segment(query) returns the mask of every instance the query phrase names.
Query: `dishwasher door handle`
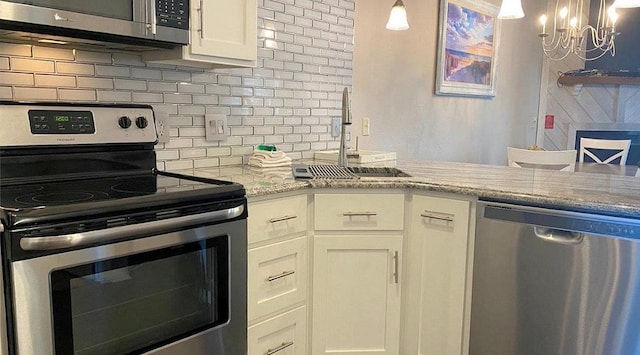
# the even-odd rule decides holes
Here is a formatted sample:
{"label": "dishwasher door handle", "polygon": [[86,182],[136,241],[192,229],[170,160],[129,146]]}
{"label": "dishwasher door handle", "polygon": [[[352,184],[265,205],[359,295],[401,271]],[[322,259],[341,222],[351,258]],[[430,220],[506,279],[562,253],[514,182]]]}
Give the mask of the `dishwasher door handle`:
{"label": "dishwasher door handle", "polygon": [[583,233],[550,228],[538,226],[533,227],[534,232],[537,237],[546,241],[560,244],[569,245],[573,245],[582,243],[584,237]]}

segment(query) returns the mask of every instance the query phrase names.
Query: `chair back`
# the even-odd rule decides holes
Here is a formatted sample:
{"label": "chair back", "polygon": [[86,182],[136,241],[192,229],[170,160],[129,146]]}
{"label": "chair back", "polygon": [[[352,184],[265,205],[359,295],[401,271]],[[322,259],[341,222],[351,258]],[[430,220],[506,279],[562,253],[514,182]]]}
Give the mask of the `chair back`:
{"label": "chair back", "polygon": [[507,147],[508,165],[514,167],[522,167],[522,164],[562,167],[560,171],[573,171],[575,167],[577,152],[576,150],[546,151],[531,150]]}
{"label": "chair back", "polygon": [[[619,165],[625,165],[626,163],[631,143],[631,140],[612,140],[602,139],[580,138],[580,151],[579,162],[584,162],[585,155],[589,157],[599,164],[608,164],[620,157],[620,161]],[[600,159],[591,149],[607,150],[615,152],[608,157],[605,159]]]}

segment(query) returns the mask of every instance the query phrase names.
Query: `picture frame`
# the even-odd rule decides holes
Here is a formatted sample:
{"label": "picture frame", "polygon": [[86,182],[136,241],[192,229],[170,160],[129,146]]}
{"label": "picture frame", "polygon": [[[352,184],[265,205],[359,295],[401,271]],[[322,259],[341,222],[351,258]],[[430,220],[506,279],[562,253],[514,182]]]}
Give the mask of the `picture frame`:
{"label": "picture frame", "polygon": [[495,5],[479,0],[441,0],[440,7],[440,14],[436,85],[436,95],[444,95],[481,97],[491,98],[496,96],[496,76],[498,61],[498,52],[500,32],[500,21],[497,17],[499,8]]}

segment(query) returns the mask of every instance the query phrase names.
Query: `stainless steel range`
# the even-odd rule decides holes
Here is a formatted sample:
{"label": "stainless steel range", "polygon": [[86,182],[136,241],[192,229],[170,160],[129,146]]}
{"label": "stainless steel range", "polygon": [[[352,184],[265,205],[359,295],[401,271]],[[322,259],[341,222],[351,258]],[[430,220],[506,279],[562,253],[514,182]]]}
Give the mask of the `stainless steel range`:
{"label": "stainless steel range", "polygon": [[144,105],[100,105],[0,103],[0,205],[3,305],[0,309],[0,354],[40,355],[45,354],[246,354],[246,197],[242,185],[224,181],[198,178],[157,171],[153,146],[157,139],[152,108]]}

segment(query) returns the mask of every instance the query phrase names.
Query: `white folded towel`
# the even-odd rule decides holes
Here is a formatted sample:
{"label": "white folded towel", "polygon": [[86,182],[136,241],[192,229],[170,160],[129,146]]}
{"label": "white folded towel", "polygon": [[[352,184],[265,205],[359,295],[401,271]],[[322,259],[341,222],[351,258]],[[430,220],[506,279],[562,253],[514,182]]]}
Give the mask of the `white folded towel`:
{"label": "white folded towel", "polygon": [[249,157],[248,165],[256,167],[275,167],[290,166],[292,161],[288,156],[283,157],[283,158],[275,160],[266,160],[255,157]]}
{"label": "white folded towel", "polygon": [[285,154],[287,153],[280,151],[271,151],[255,150],[250,158],[249,157],[248,165],[256,167],[264,168],[269,167],[275,167],[290,166],[292,159]]}

